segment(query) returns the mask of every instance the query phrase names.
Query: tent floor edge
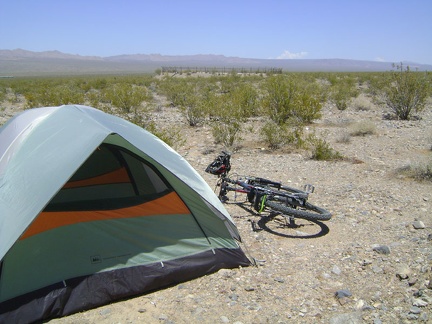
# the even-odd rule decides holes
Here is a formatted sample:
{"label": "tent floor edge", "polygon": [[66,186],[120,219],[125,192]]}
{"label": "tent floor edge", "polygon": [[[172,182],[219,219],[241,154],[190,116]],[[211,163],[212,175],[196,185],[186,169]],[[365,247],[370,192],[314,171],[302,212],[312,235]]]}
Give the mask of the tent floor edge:
{"label": "tent floor edge", "polygon": [[16,323],[41,321],[64,316],[105,305],[112,302],[140,295],[188,281],[204,275],[210,274],[224,268],[246,267],[251,265],[250,261],[245,255],[241,248],[232,249],[226,248],[220,248],[177,259],[102,272],[87,276],[70,279],[7,301],[0,303],[0,322]]}

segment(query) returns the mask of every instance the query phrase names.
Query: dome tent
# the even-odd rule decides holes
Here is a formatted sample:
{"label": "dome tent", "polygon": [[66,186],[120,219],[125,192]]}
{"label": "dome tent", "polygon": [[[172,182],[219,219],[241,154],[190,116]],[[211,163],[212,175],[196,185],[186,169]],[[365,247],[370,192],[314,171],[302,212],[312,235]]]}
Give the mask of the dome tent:
{"label": "dome tent", "polygon": [[249,261],[239,246],[240,236],[230,216],[211,189],[193,168],[177,153],[156,137],[139,127],[122,119],[85,106],[70,105],[31,109],[15,116],[0,128],[0,322],[29,322],[63,316],[211,273],[220,269],[249,265]]}

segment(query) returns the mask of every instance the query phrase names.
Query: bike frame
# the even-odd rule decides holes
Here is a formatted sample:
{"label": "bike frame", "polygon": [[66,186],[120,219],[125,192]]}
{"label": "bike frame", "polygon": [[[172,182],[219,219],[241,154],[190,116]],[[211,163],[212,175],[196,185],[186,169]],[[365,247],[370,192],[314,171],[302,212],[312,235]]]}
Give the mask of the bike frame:
{"label": "bike frame", "polygon": [[[265,195],[265,199],[274,200],[285,203],[287,205],[294,207],[301,207],[305,205],[308,198],[309,192],[296,190],[297,189],[282,186],[281,183],[262,178],[249,177],[245,177],[245,181],[231,179],[225,174],[220,177],[218,184],[221,188],[219,193],[219,197],[222,201],[229,191],[247,194],[249,202],[255,204],[255,209],[262,210],[259,206],[260,204],[258,200]],[[296,191],[291,193],[280,191],[282,189],[289,189]],[[229,186],[229,184],[237,185],[238,187]],[[261,185],[265,183],[265,187]]]}
{"label": "bike frame", "polygon": [[247,200],[253,205],[254,209],[260,213],[267,208],[272,212],[276,212],[284,215],[290,220],[290,224],[294,226],[294,218],[301,218],[314,221],[325,221],[330,219],[332,215],[325,209],[312,204],[308,202],[308,195],[314,191],[314,186],[306,184],[303,191],[292,187],[285,186],[278,182],[262,178],[252,177],[247,176],[243,177],[237,176],[236,180],[229,178],[228,174],[231,169],[230,154],[223,151],[212,163],[208,165],[205,171],[214,175],[217,175],[219,179],[216,185],[220,187],[219,194],[219,199],[223,202],[228,201],[227,193],[231,191],[237,193],[247,194]]}

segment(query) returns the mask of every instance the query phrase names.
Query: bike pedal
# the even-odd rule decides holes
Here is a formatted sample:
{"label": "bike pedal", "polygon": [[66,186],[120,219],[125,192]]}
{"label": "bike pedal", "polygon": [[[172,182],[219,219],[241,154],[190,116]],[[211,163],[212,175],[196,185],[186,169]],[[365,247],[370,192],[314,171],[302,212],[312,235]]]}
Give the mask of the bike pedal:
{"label": "bike pedal", "polygon": [[308,184],[304,185],[304,191],[307,193],[313,193],[314,191],[314,186],[311,184]]}
{"label": "bike pedal", "polygon": [[220,201],[223,203],[227,202],[228,200],[229,202],[229,198],[226,196],[220,196]]}

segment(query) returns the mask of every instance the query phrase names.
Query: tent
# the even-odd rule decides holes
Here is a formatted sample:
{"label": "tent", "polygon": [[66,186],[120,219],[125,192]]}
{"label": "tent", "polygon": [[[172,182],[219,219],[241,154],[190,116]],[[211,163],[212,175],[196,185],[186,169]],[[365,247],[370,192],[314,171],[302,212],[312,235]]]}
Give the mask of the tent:
{"label": "tent", "polygon": [[176,152],[152,134],[131,123],[93,108],[79,105],[29,109],[15,116],[0,128],[0,322],[29,322],[63,316],[215,272],[219,269],[250,265],[249,261],[239,246],[240,237],[234,222],[210,188],[195,170]]}

